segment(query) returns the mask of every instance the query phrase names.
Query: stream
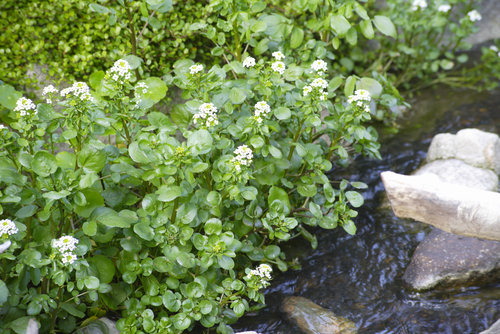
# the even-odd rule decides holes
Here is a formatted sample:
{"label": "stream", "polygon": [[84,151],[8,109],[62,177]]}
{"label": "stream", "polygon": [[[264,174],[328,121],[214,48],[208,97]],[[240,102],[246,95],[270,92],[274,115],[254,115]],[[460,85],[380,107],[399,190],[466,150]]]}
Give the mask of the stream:
{"label": "stream", "polygon": [[236,332],[253,330],[265,334],[278,334],[299,333],[280,311],[281,300],[288,296],[302,296],[331,311],[356,323],[360,334],[467,333],[476,334],[492,325],[500,316],[500,282],[481,287],[471,286],[417,293],[403,289],[401,278],[415,249],[432,228],[424,224],[395,217],[391,210],[378,208],[384,197],[384,188],[380,178],[380,172],[388,170],[403,174],[410,174],[422,164],[432,139],[437,133],[454,133],[463,128],[476,128],[489,132],[500,133],[500,91],[478,93],[467,90],[454,91],[444,86],[424,91],[421,95],[410,101],[412,107],[399,122],[400,130],[396,134],[379,129],[382,161],[368,159],[358,155],[347,169],[336,169],[329,175],[332,180],[364,181],[370,187],[363,192],[365,203],[359,210],[359,216],[354,219],[358,230],[355,236],[350,236],[340,228],[329,230],[307,228],[318,236],[318,248],[312,251],[309,243],[302,238],[298,238],[283,246],[288,260],[298,258],[303,267],[299,270],[290,270],[284,273],[275,272],[275,276],[266,292],[267,306],[254,315],[247,315],[232,325]]}

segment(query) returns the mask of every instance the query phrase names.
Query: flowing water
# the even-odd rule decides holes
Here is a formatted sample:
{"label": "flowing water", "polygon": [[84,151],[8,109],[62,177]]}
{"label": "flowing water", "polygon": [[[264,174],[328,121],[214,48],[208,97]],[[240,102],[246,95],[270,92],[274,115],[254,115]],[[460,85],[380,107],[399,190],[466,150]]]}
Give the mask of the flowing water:
{"label": "flowing water", "polygon": [[331,180],[345,179],[363,181],[370,186],[363,194],[366,203],[360,208],[356,223],[358,231],[353,237],[338,228],[334,230],[309,229],[317,234],[319,246],[313,251],[307,241],[297,238],[284,247],[288,259],[298,258],[303,266],[300,270],[290,270],[284,273],[277,273],[266,293],[267,306],[256,315],[243,317],[233,327],[236,331],[253,330],[264,334],[299,333],[280,311],[281,300],[287,296],[303,296],[338,315],[346,317],[357,324],[360,334],[385,333],[401,334],[426,333],[478,333],[492,325],[500,316],[500,283],[479,287],[466,287],[420,293],[411,292],[403,288],[401,279],[415,249],[431,229],[427,225],[411,220],[396,218],[390,210],[379,209],[385,190],[380,179],[380,172],[388,170],[408,175],[421,165],[434,135],[445,132],[454,133],[463,128],[476,128],[486,131],[500,133],[500,91],[485,93],[466,91],[456,91],[441,88],[427,91],[417,98],[412,109],[401,122],[400,132],[396,134],[381,134],[383,161],[357,157],[348,168],[332,171]]}

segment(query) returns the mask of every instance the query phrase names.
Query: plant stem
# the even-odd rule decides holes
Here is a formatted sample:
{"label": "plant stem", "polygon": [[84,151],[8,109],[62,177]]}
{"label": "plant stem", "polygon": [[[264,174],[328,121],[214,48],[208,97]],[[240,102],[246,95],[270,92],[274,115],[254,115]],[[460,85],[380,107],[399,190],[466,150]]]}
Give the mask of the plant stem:
{"label": "plant stem", "polygon": [[[124,6],[129,20],[129,28],[131,36],[132,52],[133,55],[137,56],[137,43],[135,34],[135,30],[132,13],[131,12],[127,1],[123,2],[127,5]],[[135,72],[137,79],[140,80],[141,78],[138,69],[136,69]]]}
{"label": "plant stem", "polygon": [[53,312],[52,315],[49,333],[55,333],[54,327],[55,329],[55,324],[57,317],[58,310],[60,306],[61,302],[61,296],[63,288],[61,287],[60,286],[57,295],[57,306]]}

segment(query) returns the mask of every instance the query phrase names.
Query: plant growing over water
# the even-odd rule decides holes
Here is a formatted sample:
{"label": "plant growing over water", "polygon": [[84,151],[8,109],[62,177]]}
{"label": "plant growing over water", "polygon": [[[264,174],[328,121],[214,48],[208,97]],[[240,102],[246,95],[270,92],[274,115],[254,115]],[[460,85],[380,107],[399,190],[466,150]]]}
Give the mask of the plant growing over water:
{"label": "plant growing over water", "polygon": [[[18,121],[2,127],[0,167],[2,227],[1,239],[13,243],[1,256],[0,302],[3,306],[2,328],[5,334],[26,326],[28,317],[36,317],[43,332],[69,332],[108,312],[122,312],[117,327],[125,333],[179,333],[193,328],[197,322],[206,328],[216,327],[219,333],[231,333],[229,325],[246,312],[265,303],[262,289],[270,283],[272,270],[286,270],[292,263],[281,250],[281,243],[302,234],[316,248],[317,242],[310,229],[316,226],[331,229],[339,225],[353,235],[356,229],[353,220],[363,202],[362,195],[348,188],[365,188],[363,183],[344,180],[334,187],[325,175],[332,167],[329,157],[348,159],[347,145],[369,156],[379,157],[375,131],[361,124],[370,119],[369,109],[381,93],[354,88],[357,80],[329,79],[327,65],[321,59],[313,63],[292,64],[281,51],[270,61],[253,59],[246,55],[244,61],[233,63],[238,79],[228,76],[222,68],[215,66],[207,70],[203,65],[184,60],[177,63],[174,81],[189,99],[184,106],[177,106],[170,117],[150,109],[166,94],[165,82],[153,77],[138,82],[131,66],[121,59],[107,72],[95,72],[90,79],[91,87],[80,81],[59,92],[52,86],[44,90],[48,103],[36,104],[22,97],[12,112]],[[336,95],[343,82],[347,97]],[[322,119],[320,111],[327,109],[330,114]],[[57,112],[53,106],[59,98]]]}

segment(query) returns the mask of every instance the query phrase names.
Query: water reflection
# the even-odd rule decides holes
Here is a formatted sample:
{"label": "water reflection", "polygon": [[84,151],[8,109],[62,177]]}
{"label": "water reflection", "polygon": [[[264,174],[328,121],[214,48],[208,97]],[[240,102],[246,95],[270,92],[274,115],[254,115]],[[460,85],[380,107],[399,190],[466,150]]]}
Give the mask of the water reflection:
{"label": "water reflection", "polygon": [[[299,332],[289,324],[279,310],[280,303],[284,297],[291,295],[306,297],[339,315],[355,321],[363,334],[380,333],[394,334],[413,333],[479,333],[500,318],[500,283],[482,287],[472,287],[416,293],[402,289],[401,278],[417,245],[431,229],[427,225],[395,217],[390,210],[378,209],[384,189],[380,177],[380,172],[387,170],[408,174],[415,170],[423,161],[431,140],[436,133],[449,132],[454,133],[463,128],[473,127],[492,132],[500,128],[500,92],[478,94],[470,91],[455,92],[440,88],[426,93],[419,97],[419,101],[413,104],[415,112],[402,122],[402,130],[397,134],[381,133],[383,161],[372,161],[359,156],[347,170],[334,170],[330,178],[339,179],[361,180],[370,186],[363,194],[366,200],[356,221],[358,232],[352,237],[339,229],[328,231],[317,229],[309,229],[317,234],[319,245],[316,250],[312,250],[307,242],[296,239],[284,247],[289,259],[299,257],[303,269],[279,274],[267,291],[268,306],[255,316],[246,316],[233,326],[237,331],[252,330],[267,334],[294,333]],[[434,99],[440,93],[441,99]]]}

